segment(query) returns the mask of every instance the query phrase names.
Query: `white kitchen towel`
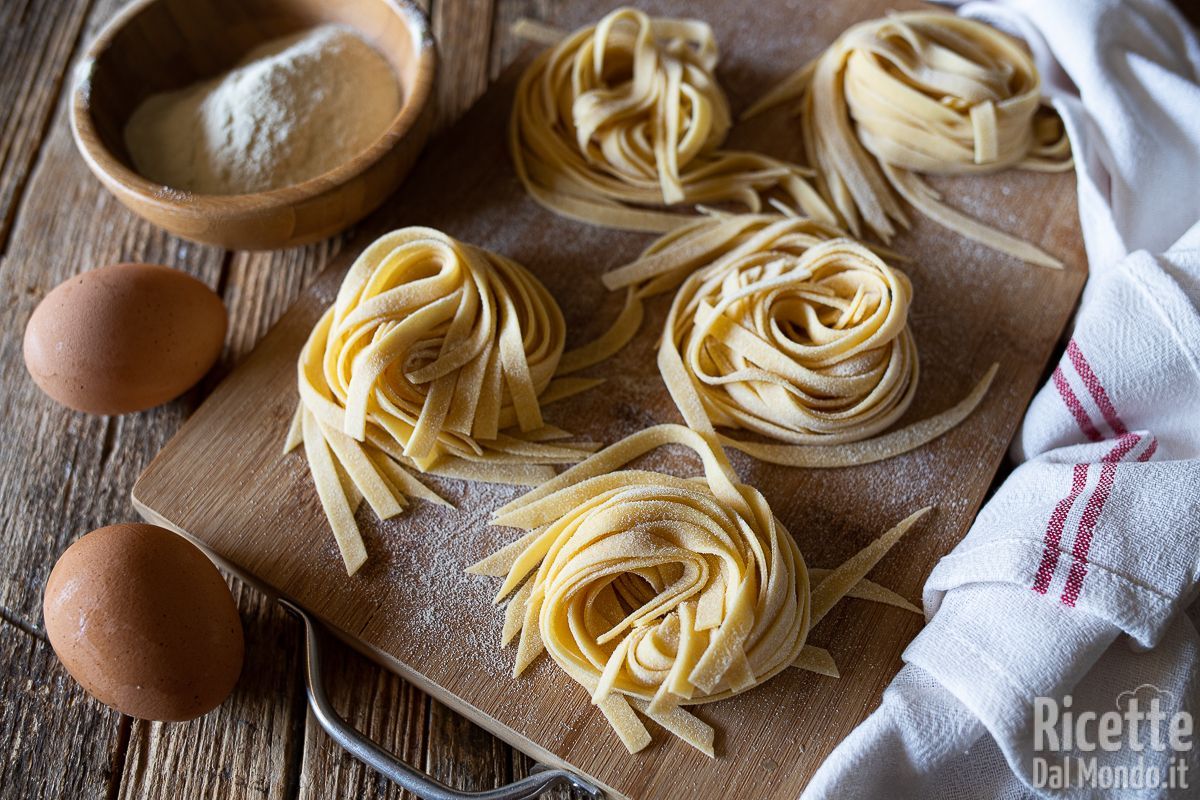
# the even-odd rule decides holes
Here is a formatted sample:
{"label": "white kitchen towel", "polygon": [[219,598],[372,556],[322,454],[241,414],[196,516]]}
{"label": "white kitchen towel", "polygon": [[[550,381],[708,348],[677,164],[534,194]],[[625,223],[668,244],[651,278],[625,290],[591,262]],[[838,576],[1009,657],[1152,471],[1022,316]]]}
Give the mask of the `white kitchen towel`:
{"label": "white kitchen towel", "polygon": [[923,593],[928,624],[904,653],[905,664],[876,711],[834,751],[808,785],[803,798],[1200,797],[1200,746],[1194,742],[1192,714],[1200,714],[1200,638],[1184,610],[1194,599],[1200,574],[1200,49],[1193,30],[1165,0],[1014,0],[970,3],[958,9],[1022,36],[1037,57],[1046,92],[1065,121],[1076,159],[1080,215],[1091,273],[1065,354],[1030,407],[1012,451],[1019,465],[981,512],[966,538],[934,568]]}

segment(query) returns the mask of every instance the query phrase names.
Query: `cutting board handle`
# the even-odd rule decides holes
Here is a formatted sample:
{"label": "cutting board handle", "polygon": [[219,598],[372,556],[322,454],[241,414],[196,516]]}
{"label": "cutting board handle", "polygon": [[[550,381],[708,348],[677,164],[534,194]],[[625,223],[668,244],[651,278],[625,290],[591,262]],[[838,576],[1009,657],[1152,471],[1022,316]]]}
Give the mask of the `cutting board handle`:
{"label": "cutting board handle", "polygon": [[477,792],[459,791],[442,783],[426,773],[405,763],[351,726],[332,707],[324,688],[321,653],[321,634],[315,621],[306,611],[286,600],[280,598],[281,605],[300,618],[305,628],[305,680],[309,704],[318,722],[328,735],[354,757],[374,768],[388,779],[424,800],[532,800],[542,793],[559,785],[568,785],[583,792],[587,797],[602,800],[603,792],[574,774],[565,770],[535,766],[529,776],[501,787]]}

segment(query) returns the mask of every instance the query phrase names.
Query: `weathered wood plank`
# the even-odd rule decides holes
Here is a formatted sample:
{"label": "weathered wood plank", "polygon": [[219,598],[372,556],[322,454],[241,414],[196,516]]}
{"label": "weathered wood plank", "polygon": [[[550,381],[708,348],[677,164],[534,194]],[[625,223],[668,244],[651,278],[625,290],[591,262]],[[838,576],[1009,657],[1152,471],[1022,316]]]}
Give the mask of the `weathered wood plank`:
{"label": "weathered wood plank", "polygon": [[222,296],[229,314],[229,334],[218,368],[211,377],[219,379],[227,367],[235,364],[246,355],[307,286],[341,250],[348,237],[354,234],[353,229],[336,237],[307,247],[271,252],[238,252],[231,255],[222,286]]}
{"label": "weathered wood plank", "polygon": [[529,43],[513,34],[512,27],[518,20],[525,19],[541,20],[548,17],[554,6],[553,0],[501,0],[496,6],[494,15],[491,50],[489,54],[489,80],[495,80],[503,70]]}
{"label": "weathered wood plank", "polygon": [[44,2],[37,0],[7,0],[0,4],[0,108],[5,112],[0,117],[0,254],[5,251],[11,229],[36,159],[46,136],[67,71],[67,66],[87,14],[88,1]]}
{"label": "weathered wood plank", "polygon": [[426,768],[429,773],[444,783],[458,789],[476,791],[497,787],[511,780],[511,748],[496,738],[435,700],[430,700],[429,741]]}
{"label": "weathered wood plank", "polygon": [[0,740],[0,791],[4,796],[29,800],[64,798],[104,797],[109,789],[114,768],[119,769],[124,731],[120,716],[88,697],[60,666],[47,641],[0,620]]}
{"label": "weathered wood plank", "polygon": [[[151,412],[117,418],[91,417],[61,408],[40,393],[26,374],[21,353],[22,331],[36,303],[56,284],[81,271],[117,261],[160,262],[183,269],[216,288],[220,280],[223,252],[178,241],[128,213],[93,179],[75,151],[67,123],[63,75],[69,75],[68,58],[77,58],[83,43],[123,4],[115,0],[101,0],[89,12],[87,3],[5,4],[1,13],[25,16],[22,31],[7,32],[3,59],[18,59],[3,73],[25,83],[23,90],[0,98],[6,109],[13,103],[17,113],[5,119],[5,154],[0,175],[0,208],[5,211],[0,231],[7,248],[0,270],[0,380],[6,388],[0,397],[0,413],[7,422],[0,431],[5,468],[0,474],[0,614],[29,632],[41,633],[41,592],[56,557],[78,536],[102,525],[136,518],[128,499],[134,478],[202,398],[199,390]],[[57,662],[48,646],[3,625],[6,670],[0,676],[0,751],[6,751],[0,779],[7,797],[115,797],[132,723],[85,696]],[[34,145],[40,145],[39,159],[27,179],[20,172]],[[38,34],[38,24],[55,28]],[[85,17],[87,34],[78,36]]]}
{"label": "weathered wood plank", "polygon": [[[517,750],[511,749],[510,765],[511,775],[511,780],[518,780],[529,775],[531,770],[538,762]],[[587,795],[581,791],[561,787],[543,793],[539,800],[586,800]]]}
{"label": "weathered wood plank", "polygon": [[458,118],[487,88],[489,73],[489,51],[492,33],[492,23],[495,4],[494,0],[434,0],[432,7],[432,25],[438,44],[439,66],[437,129],[442,128]]}
{"label": "weathered wood plank", "polygon": [[[195,391],[157,410],[118,418],[91,417],[58,406],[36,388],[25,371],[21,351],[24,326],[37,303],[55,285],[80,271],[119,261],[159,262],[180,268],[214,287],[219,283],[223,252],[179,241],[131,215],[89,175],[74,149],[61,102],[39,166],[35,171],[0,274],[0,331],[0,377],[6,390],[0,398],[0,411],[7,422],[0,431],[0,450],[5,454],[6,468],[0,476],[0,499],[5,510],[0,526],[4,546],[0,550],[0,605],[6,613],[31,625],[39,625],[41,589],[56,557],[71,540],[95,527],[134,517],[127,495],[135,477],[201,399]],[[100,14],[118,4],[104,2]]]}

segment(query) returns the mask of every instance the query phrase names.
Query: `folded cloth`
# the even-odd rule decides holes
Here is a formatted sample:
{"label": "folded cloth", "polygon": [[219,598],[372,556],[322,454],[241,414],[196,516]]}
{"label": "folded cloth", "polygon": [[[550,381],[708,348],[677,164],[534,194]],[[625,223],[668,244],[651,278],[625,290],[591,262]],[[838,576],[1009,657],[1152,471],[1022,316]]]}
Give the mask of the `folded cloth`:
{"label": "folded cloth", "polygon": [[1200,636],[1184,611],[1195,597],[1200,576],[1200,49],[1195,34],[1170,4],[1152,0],[1014,0],[969,3],[958,10],[1025,38],[1037,58],[1046,93],[1065,121],[1077,162],[1079,209],[1091,274],[1064,355],[1028,411],[1011,453],[1019,465],[981,512],[966,538],[934,568],[923,593],[928,624],[904,653],[905,664],[876,711],[821,765],[803,798],[1200,797],[1200,747],[1191,743],[1192,713],[1200,712]]}

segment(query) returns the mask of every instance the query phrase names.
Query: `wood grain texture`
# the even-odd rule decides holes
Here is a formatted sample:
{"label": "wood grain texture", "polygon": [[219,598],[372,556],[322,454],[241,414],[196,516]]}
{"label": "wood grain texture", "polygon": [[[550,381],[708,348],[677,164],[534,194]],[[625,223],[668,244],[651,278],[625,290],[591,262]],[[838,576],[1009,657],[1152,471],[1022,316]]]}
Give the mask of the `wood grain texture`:
{"label": "wood grain texture", "polygon": [[315,276],[319,274],[342,249],[349,234],[344,234],[308,247],[274,252],[238,252],[232,254],[221,286],[222,298],[228,311],[230,332],[222,358],[223,365],[233,365],[240,361],[289,307]]}
{"label": "wood grain texture", "polygon": [[0,621],[0,735],[0,794],[15,798],[64,798],[105,797],[113,783],[114,769],[120,769],[122,727],[119,714],[99,706],[61,669],[47,641]]}
{"label": "wood grain texture", "polygon": [[489,56],[489,79],[494,81],[508,65],[514,61],[523,50],[533,46],[513,34],[513,25],[521,19],[542,20],[551,16],[557,4],[552,0],[505,0],[496,5],[492,29],[492,43]]}
{"label": "wood grain texture", "polygon": [[[343,645],[326,642],[328,656],[325,660],[326,685],[335,709],[360,731],[410,764],[423,767],[429,745],[429,698],[393,673],[383,669]],[[413,797],[351,757],[326,735],[310,713],[307,718],[303,766],[298,791],[299,800],[366,797],[388,800]]]}
{"label": "wood grain texture", "polygon": [[484,92],[488,82],[488,55],[492,33],[492,22],[495,0],[432,0],[432,24],[444,77],[439,83],[437,91],[437,112],[435,128],[441,129],[457,118]]}
{"label": "wood grain texture", "polygon": [[[98,526],[133,517],[124,489],[200,400],[194,392],[153,412],[117,418],[88,417],[56,405],[38,390],[26,374],[21,353],[22,332],[34,307],[53,286],[82,270],[126,260],[174,265],[216,288],[222,268],[223,252],[181,242],[129,214],[87,172],[74,150],[61,106],[33,176],[0,275],[0,296],[6,299],[0,311],[0,374],[5,390],[0,396],[0,412],[5,416],[4,450],[7,467],[0,476],[0,492],[5,509],[0,529],[5,545],[0,551],[0,608],[29,624],[40,625],[40,591],[58,553],[77,536]],[[115,3],[101,3],[96,14],[110,13]]]}
{"label": "wood grain texture", "polygon": [[[146,513],[189,532],[226,561],[296,600],[451,706],[538,756],[575,765],[626,797],[657,798],[721,791],[759,798],[794,797],[823,757],[875,704],[920,620],[893,609],[852,602],[838,608],[813,634],[814,643],[829,646],[844,672],[838,682],[791,672],[748,694],[703,708],[700,715],[719,730],[715,762],[664,736],[635,757],[627,756],[581,692],[544,659],[519,683],[507,678],[511,655],[494,652],[499,623],[489,601],[494,583],[461,575],[460,569],[513,535],[484,525],[489,510],[517,492],[438,483],[462,509],[456,513],[419,504],[406,516],[382,525],[361,514],[372,561],[352,580],[346,579],[301,458],[276,455],[295,401],[294,361],[300,344],[356,252],[380,230],[403,224],[433,224],[460,238],[504,252],[529,266],[560,300],[575,340],[598,334],[621,302],[599,287],[598,274],[631,258],[651,237],[595,229],[556,218],[529,201],[511,173],[502,137],[516,74],[512,72],[431,149],[400,197],[361,227],[363,231],[164,451],[134,490]],[[876,573],[878,580],[913,598],[935,560],[953,546],[973,517],[1084,280],[1071,176],[1010,173],[992,177],[937,182],[952,201],[992,223],[1027,236],[1069,263],[1064,273],[1019,265],[921,220],[895,246],[914,260],[906,266],[916,289],[911,321],[922,357],[922,383],[909,418],[925,417],[956,401],[993,360],[1001,363],[1000,378],[980,409],[957,430],[917,452],[881,464],[823,472],[786,470],[737,459],[743,478],[763,490],[814,566],[834,566],[911,510],[930,503],[938,509]],[[708,16],[726,49],[720,77],[738,107],[818,51],[849,23],[880,13],[893,3],[877,2],[794,20],[776,3],[759,3],[734,20],[713,5],[654,3],[651,8]],[[610,441],[650,422],[676,419],[651,358],[653,335],[643,335],[614,363],[594,370],[610,379],[606,387],[551,408],[550,417],[598,440]],[[794,122],[777,113],[736,132],[734,142],[795,158]],[[567,26],[591,20],[612,3],[580,3],[562,12]],[[663,455],[651,464],[687,472],[690,462]],[[665,303],[653,306],[647,330],[661,323]]]}
{"label": "wood grain texture", "polygon": [[[156,411],[119,418],[88,417],[56,405],[38,391],[25,371],[21,354],[22,331],[36,303],[55,285],[82,270],[119,261],[159,262],[178,267],[216,287],[224,257],[220,251],[179,242],[129,214],[91,178],[73,148],[61,98],[20,206],[0,273],[0,382],[0,412],[5,420],[0,439],[5,464],[0,473],[0,613],[15,625],[0,625],[7,646],[17,630],[41,633],[41,592],[56,557],[77,537],[99,526],[136,518],[126,495],[135,477],[199,402],[201,395],[194,391]],[[107,797],[119,784],[130,724],[82,693],[59,665],[48,647],[38,642],[35,653],[5,658],[0,708],[0,739],[11,752],[0,785],[15,798]],[[111,14],[117,2],[99,2],[89,18],[89,26]]]}
{"label": "wood grain texture", "polygon": [[55,3],[38,0],[6,0],[0,7],[0,109],[4,110],[0,120],[0,253],[5,252],[10,231],[37,155],[45,138],[67,71],[67,66],[87,14],[88,3],[84,1]]}
{"label": "wood grain texture", "polygon": [[429,719],[429,748],[425,768],[435,778],[455,788],[468,791],[487,790],[504,784],[512,780],[510,748],[505,744],[479,727],[435,700],[431,700]]}
{"label": "wood grain texture", "polygon": [[[41,635],[41,589],[56,558],[75,538],[98,526],[135,518],[127,493],[136,475],[200,401],[201,389],[154,411],[118,418],[93,418],[61,408],[37,391],[25,372],[21,355],[21,333],[34,306],[53,286],[82,270],[117,261],[161,262],[183,269],[214,287],[220,286],[224,255],[222,251],[177,240],[128,213],[87,172],[72,143],[61,97],[40,150],[39,165],[30,177],[0,273],[0,331],[0,379],[5,387],[0,404],[6,423],[0,436],[6,466],[0,473],[0,501],[3,507],[0,555],[0,607],[14,625],[0,624],[5,668],[0,678],[0,740],[5,748],[0,778],[6,796],[30,798],[145,796],[161,797],[165,779],[187,780],[190,770],[176,767],[210,748],[196,748],[197,741],[245,745],[248,693],[203,720],[203,738],[185,726],[171,727],[170,748],[149,748],[135,778],[124,760],[131,735],[149,743],[144,724],[123,718],[86,696],[56,661],[48,645],[20,631]],[[238,777],[270,771],[270,739],[261,737],[234,762]],[[88,14],[86,40],[122,3],[102,0]],[[40,75],[19,71],[4,74],[32,86],[56,70],[67,73],[66,52],[60,65],[45,64]],[[45,14],[57,13],[66,35],[71,14],[83,14],[88,4],[44,4]],[[296,672],[280,662],[275,677],[292,681],[285,710],[294,708]],[[260,701],[253,708],[268,722],[274,703]],[[263,598],[248,606],[243,596],[243,616],[261,611]],[[5,58],[21,55],[5,48]]]}

